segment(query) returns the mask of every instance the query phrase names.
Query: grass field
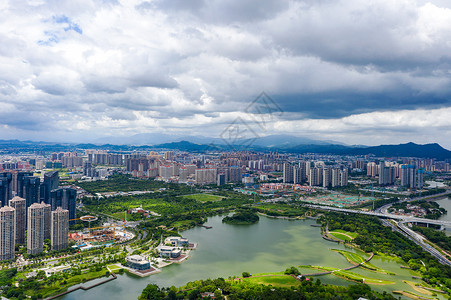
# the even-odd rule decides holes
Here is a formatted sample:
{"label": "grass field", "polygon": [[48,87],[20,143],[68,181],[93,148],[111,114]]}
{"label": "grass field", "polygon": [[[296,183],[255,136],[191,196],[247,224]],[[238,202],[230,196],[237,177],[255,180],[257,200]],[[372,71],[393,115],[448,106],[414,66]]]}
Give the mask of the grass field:
{"label": "grass field", "polygon": [[397,275],[393,273],[385,270],[374,265],[369,262],[364,262],[366,258],[358,254],[347,251],[342,250],[332,249],[332,251],[335,251],[343,255],[350,263],[354,264],[358,264],[362,263],[362,267],[371,271],[372,271],[385,274],[395,275]]}
{"label": "grass field", "polygon": [[44,297],[50,296],[50,295],[59,293],[67,289],[68,287],[97,278],[105,276],[105,272],[108,271],[105,267],[101,269],[103,270],[99,271],[90,272],[79,275],[72,276],[65,280],[67,282],[64,284],[60,281],[56,281],[49,284],[43,285],[38,288],[40,289],[35,289],[25,290],[25,294],[32,297],[40,294]]}
{"label": "grass field", "polygon": [[338,232],[349,236],[353,239],[355,239],[358,235],[358,233],[354,232],[347,231],[339,229],[335,230],[335,232]]}
{"label": "grass field", "polygon": [[200,202],[215,201],[219,201],[223,199],[225,197],[208,194],[194,194],[192,195],[186,195],[182,196],[182,197],[195,200]]}
{"label": "grass field", "polygon": [[355,264],[359,264],[364,262],[365,260],[366,259],[362,256],[358,254],[343,250],[333,249],[331,250],[339,253],[343,255],[350,263]]}
{"label": "grass field", "polygon": [[116,272],[120,270],[121,268],[122,270],[122,268],[116,265],[109,265],[108,267],[111,271],[112,272]]}
{"label": "grass field", "polygon": [[353,241],[351,240],[353,239],[348,236],[338,232],[332,231],[334,232],[329,232],[329,234],[338,239],[344,241]]}
{"label": "grass field", "polygon": [[419,285],[417,285],[417,283],[405,280],[402,281],[407,284],[415,290],[415,291],[420,293],[424,295],[429,295],[430,297],[433,293],[432,292],[427,290],[423,288]]}
{"label": "grass field", "polygon": [[252,283],[259,284],[271,285],[277,287],[290,287],[299,285],[302,283],[289,275],[269,275],[258,277],[253,277],[259,275],[254,275],[254,276],[242,279],[244,280],[242,281],[247,281]]}
{"label": "grass field", "polygon": [[373,278],[366,277],[362,275],[358,274],[348,271],[336,271],[332,273],[337,276],[342,277],[349,280],[366,283],[367,284],[386,285],[396,283],[393,281],[391,281]]}
{"label": "grass field", "polygon": [[395,294],[402,295],[411,299],[433,299],[435,298],[431,298],[423,296],[418,295],[412,292],[406,291],[394,291],[391,293]]}
{"label": "grass field", "polygon": [[336,238],[345,241],[351,241],[357,237],[358,235],[358,233],[346,231],[338,229],[330,232],[329,233]]}

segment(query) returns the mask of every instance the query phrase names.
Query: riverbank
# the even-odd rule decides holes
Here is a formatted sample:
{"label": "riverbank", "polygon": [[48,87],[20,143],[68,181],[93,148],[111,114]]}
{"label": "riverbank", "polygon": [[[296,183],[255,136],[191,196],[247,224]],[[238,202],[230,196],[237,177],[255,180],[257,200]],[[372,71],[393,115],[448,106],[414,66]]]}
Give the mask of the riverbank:
{"label": "riverbank", "polygon": [[259,212],[257,212],[257,214],[262,216],[275,219],[292,220],[304,220],[307,218],[305,217],[300,217],[302,216],[297,217],[293,217],[279,216],[275,216],[269,215]]}
{"label": "riverbank", "polygon": [[[140,278],[126,274],[119,276],[117,280],[87,291],[77,291],[65,296],[64,300],[96,300],[100,298],[107,298],[111,300],[136,299],[144,288],[150,283],[163,287],[181,287],[192,281],[210,278],[231,278],[235,275],[239,277],[245,271],[255,275],[263,273],[270,274],[293,266],[306,265],[329,266],[341,270],[350,266],[349,262],[339,253],[332,252],[329,248],[361,253],[343,244],[333,244],[321,238],[321,228],[310,226],[317,222],[308,219],[300,221],[266,217],[262,216],[257,224],[250,226],[229,225],[222,223],[222,216],[214,216],[207,219],[205,225],[213,227],[209,230],[197,226],[180,233],[187,239],[198,243],[198,248],[190,254],[190,258],[180,264],[172,264],[162,268],[160,273],[144,278]],[[396,273],[396,277],[384,274],[377,274],[361,268],[355,268],[352,272],[366,278],[373,278],[379,280],[390,280],[396,283],[388,285],[371,284],[371,288],[381,293],[385,291],[389,293],[393,290],[407,290],[415,292],[401,280],[409,280],[420,283],[422,280],[412,280],[411,270],[401,269],[394,259],[387,259],[375,255],[370,262],[380,268]],[[346,287],[354,282],[340,277],[327,275],[320,277],[322,283]],[[265,281],[269,284],[291,280],[283,276],[253,278],[254,281]],[[300,269],[301,273],[309,273],[308,271]]]}

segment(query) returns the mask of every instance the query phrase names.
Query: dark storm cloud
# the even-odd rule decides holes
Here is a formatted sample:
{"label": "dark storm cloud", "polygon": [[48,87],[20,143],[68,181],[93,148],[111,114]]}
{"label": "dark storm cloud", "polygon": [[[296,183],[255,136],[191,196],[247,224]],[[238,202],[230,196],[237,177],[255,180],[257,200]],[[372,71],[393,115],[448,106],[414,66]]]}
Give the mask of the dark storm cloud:
{"label": "dark storm cloud", "polygon": [[431,109],[451,106],[451,98],[440,98],[433,95],[414,95],[410,93],[367,93],[361,94],[351,91],[346,92],[334,93],[299,94],[293,95],[274,95],[273,97],[284,111],[293,113],[297,112],[304,118],[312,118],[316,119],[327,118],[340,118],[355,114],[366,113],[374,111],[384,111],[408,109],[411,110],[427,107]]}

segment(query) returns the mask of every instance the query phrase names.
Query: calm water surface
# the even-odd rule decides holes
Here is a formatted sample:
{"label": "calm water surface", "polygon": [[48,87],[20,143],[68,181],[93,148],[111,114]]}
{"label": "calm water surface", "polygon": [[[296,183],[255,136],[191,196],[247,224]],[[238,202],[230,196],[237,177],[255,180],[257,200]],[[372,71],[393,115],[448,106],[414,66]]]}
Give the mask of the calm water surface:
{"label": "calm water surface", "polygon": [[[191,252],[191,257],[186,261],[180,264],[176,264],[163,268],[162,272],[145,278],[137,278],[126,274],[118,276],[118,279],[87,291],[77,291],[60,298],[65,300],[80,299],[88,300],[101,299],[117,300],[128,299],[137,299],[143,289],[150,283],[155,283],[161,287],[180,286],[194,280],[221,277],[225,278],[235,275],[239,276],[243,271],[254,273],[282,271],[289,266],[304,265],[314,265],[344,268],[350,265],[341,255],[329,249],[333,248],[354,251],[341,245],[323,240],[320,234],[320,228],[309,226],[316,223],[312,220],[299,220],[293,221],[260,217],[260,223],[245,226],[222,224],[222,216],[210,217],[206,224],[214,228],[208,229],[197,227],[183,232],[183,236],[194,242],[198,243],[198,249]],[[396,284],[384,286],[371,286],[378,291],[406,290],[415,292],[401,280],[419,281],[412,279],[411,270],[401,269],[399,264],[392,260],[373,258],[372,263],[397,274],[396,276],[380,274],[358,269],[352,271],[370,277],[396,281]],[[348,285],[352,283],[331,275],[319,277],[322,282],[340,285]]]}

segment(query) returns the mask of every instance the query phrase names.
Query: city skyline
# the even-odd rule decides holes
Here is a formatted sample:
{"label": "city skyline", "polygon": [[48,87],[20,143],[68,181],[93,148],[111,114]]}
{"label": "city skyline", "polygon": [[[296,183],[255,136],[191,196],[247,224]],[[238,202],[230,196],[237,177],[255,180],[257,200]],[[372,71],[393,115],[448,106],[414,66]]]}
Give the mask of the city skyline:
{"label": "city skyline", "polygon": [[236,2],[222,1],[156,1],[87,1],[82,4],[68,2],[2,2],[0,27],[2,76],[0,80],[0,140],[12,138],[61,142],[95,142],[102,138],[127,136],[142,133],[200,134],[215,138],[239,116],[248,123],[256,117],[245,109],[261,92],[266,92],[277,104],[284,113],[268,121],[261,135],[285,134],[357,144],[369,136],[367,145],[392,144],[407,142],[426,143],[437,142],[450,149],[451,97],[449,70],[451,4],[444,1],[323,1],[274,0]]}

